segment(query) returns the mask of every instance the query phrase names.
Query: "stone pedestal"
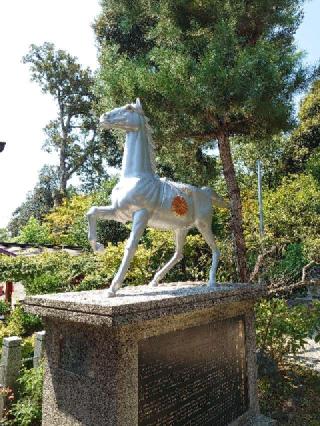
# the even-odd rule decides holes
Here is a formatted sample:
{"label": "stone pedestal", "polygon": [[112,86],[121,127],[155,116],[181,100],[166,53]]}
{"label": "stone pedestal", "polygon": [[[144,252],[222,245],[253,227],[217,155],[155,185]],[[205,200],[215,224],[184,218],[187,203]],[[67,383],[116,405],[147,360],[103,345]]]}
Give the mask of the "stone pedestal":
{"label": "stone pedestal", "polygon": [[43,426],[77,425],[95,426],[178,425],[266,425],[272,423],[259,414],[256,384],[255,332],[253,308],[254,301],[263,295],[264,287],[243,284],[221,285],[211,291],[201,283],[174,283],[152,288],[146,286],[123,288],[115,298],[107,298],[104,291],[66,293],[29,297],[24,301],[27,312],[38,314],[44,318],[46,326],[46,369],[44,387]]}

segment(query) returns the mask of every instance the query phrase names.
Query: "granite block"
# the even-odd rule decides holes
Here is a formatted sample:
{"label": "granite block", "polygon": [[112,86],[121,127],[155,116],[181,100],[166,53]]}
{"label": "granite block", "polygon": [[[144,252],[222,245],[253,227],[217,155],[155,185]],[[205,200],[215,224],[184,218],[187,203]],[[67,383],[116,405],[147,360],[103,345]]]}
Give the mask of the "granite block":
{"label": "granite block", "polygon": [[24,301],[25,307],[30,312],[45,316],[47,312],[49,316],[62,315],[65,320],[91,322],[95,324],[102,323],[106,326],[112,326],[121,325],[158,318],[167,315],[172,315],[185,313],[227,303],[245,300],[253,300],[266,294],[266,287],[261,285],[241,284],[219,284],[214,288],[210,288],[203,282],[186,282],[180,283],[161,284],[157,287],[142,286],[134,287],[126,287],[119,290],[115,298],[108,298],[106,290],[100,290],[51,294],[27,297]]}
{"label": "granite block", "polygon": [[[168,426],[177,424],[174,419],[188,419],[186,425],[210,425],[213,418],[210,413],[221,412],[220,418],[215,420],[216,425],[248,425],[260,416],[256,385],[255,332],[253,307],[256,300],[264,295],[266,290],[263,286],[243,284],[218,285],[215,289],[210,289],[203,283],[174,283],[152,288],[147,286],[123,288],[115,298],[107,298],[105,290],[28,297],[25,302],[27,312],[40,314],[44,319],[46,326],[46,363],[43,408],[43,426],[74,425],[117,425],[121,426],[148,425]],[[220,407],[228,385],[231,391],[239,389],[224,407]],[[233,380],[227,380],[231,371],[239,376]],[[212,399],[205,398],[208,389],[213,395]],[[231,405],[240,403],[236,398],[241,398],[241,407]],[[231,409],[237,414],[231,415]]]}

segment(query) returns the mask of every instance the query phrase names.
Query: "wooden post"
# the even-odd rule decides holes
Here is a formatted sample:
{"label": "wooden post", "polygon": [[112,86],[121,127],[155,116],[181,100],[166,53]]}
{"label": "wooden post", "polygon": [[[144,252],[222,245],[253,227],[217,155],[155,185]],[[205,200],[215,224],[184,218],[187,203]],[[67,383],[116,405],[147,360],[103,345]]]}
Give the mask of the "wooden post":
{"label": "wooden post", "polygon": [[34,358],[33,356],[33,366],[34,368],[38,367],[42,358],[43,358],[45,341],[45,336],[46,332],[44,331],[40,331],[42,332],[36,332],[35,335]]}

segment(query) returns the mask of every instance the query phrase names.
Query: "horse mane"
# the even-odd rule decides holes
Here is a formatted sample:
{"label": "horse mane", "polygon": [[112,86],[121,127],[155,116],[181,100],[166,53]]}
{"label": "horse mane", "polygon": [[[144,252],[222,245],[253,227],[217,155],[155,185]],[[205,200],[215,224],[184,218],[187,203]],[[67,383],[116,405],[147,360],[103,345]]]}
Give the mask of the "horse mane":
{"label": "horse mane", "polygon": [[155,148],[153,138],[152,136],[153,130],[150,124],[149,118],[142,111],[142,116],[144,120],[144,124],[147,138],[149,155],[152,169],[153,172],[156,173],[156,169],[155,152]]}

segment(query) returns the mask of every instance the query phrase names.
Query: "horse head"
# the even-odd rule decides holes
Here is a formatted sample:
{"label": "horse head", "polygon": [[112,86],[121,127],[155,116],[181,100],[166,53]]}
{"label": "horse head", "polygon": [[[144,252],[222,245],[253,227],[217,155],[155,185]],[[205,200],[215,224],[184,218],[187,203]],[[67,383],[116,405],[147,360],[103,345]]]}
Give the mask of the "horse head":
{"label": "horse head", "polygon": [[138,97],[135,103],[128,104],[122,107],[116,108],[112,110],[101,115],[100,120],[100,124],[103,128],[108,129],[120,129],[131,132],[138,132],[143,123],[141,119],[141,115],[143,115],[142,105]]}

